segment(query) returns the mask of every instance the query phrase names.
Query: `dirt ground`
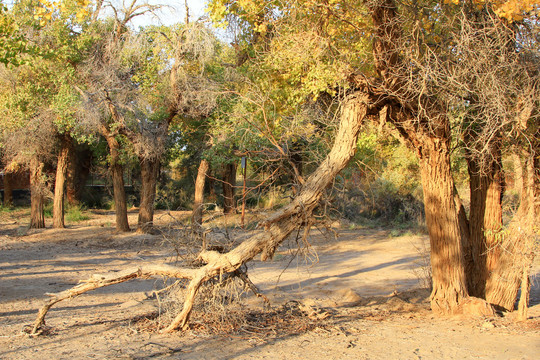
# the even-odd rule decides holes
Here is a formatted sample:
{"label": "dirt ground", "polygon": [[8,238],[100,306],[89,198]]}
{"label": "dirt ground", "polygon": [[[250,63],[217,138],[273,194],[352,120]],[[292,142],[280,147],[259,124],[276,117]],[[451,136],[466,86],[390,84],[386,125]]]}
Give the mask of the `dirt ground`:
{"label": "dirt ground", "polygon": [[[514,314],[493,318],[436,318],[429,311],[429,292],[425,290],[426,248],[427,237],[420,235],[399,235],[394,231],[358,228],[341,224],[334,235],[314,230],[308,240],[309,246],[300,238],[293,237],[284,244],[271,262],[252,261],[248,271],[250,278],[270,301],[270,307],[259,297],[237,290],[229,297],[237,300],[225,308],[209,295],[200,303],[189,330],[172,334],[160,334],[158,328],[166,323],[172,302],[163,295],[153,293],[172,282],[163,278],[132,281],[100,289],[57,304],[47,315],[47,333],[32,338],[21,331],[33,322],[48,293],[65,290],[96,273],[107,273],[145,262],[176,263],[189,257],[195,250],[182,235],[181,224],[188,214],[179,212],[157,214],[158,235],[144,235],[135,233],[115,234],[113,213],[93,212],[90,219],[71,224],[65,230],[28,230],[28,217],[25,212],[0,213],[0,359],[360,359],[540,359],[540,287],[534,281],[528,320],[520,323],[514,322]],[[208,223],[216,228],[207,235],[216,243],[241,240],[254,230],[242,232],[234,229],[238,219],[217,216]],[[129,223],[136,224],[136,211],[131,211]],[[537,262],[534,271],[535,275],[540,269]]]}

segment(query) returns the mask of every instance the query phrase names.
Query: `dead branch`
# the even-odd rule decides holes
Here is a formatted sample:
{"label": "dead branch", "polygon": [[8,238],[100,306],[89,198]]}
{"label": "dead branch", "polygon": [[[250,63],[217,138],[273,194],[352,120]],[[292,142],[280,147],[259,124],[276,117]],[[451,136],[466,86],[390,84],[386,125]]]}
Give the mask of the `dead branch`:
{"label": "dead branch", "polygon": [[342,110],[340,125],[334,144],[329,154],[313,174],[309,177],[296,198],[288,205],[272,214],[265,224],[265,231],[260,232],[226,253],[204,250],[200,253],[199,258],[205,265],[197,269],[189,269],[165,265],[153,266],[143,266],[110,275],[95,275],[85,282],[73,288],[54,295],[52,299],[46,302],[39,312],[33,328],[30,334],[36,334],[44,322],[45,315],[51,307],[58,302],[98,288],[115,284],[142,277],[161,275],[177,278],[191,279],[185,293],[185,298],[183,309],[163,332],[172,332],[179,328],[186,329],[198,290],[205,282],[219,275],[234,273],[244,264],[251,260],[260,253],[263,260],[270,259],[279,245],[295,230],[299,228],[308,221],[327,187],[331,184],[336,175],[345,167],[355,152],[357,138],[362,122],[368,111],[368,98],[361,94],[346,100]]}
{"label": "dead branch", "polygon": [[45,302],[44,306],[39,311],[30,334],[38,334],[40,329],[45,323],[45,317],[50,308],[58,302],[78,296],[92,290],[128,281],[134,279],[155,276],[165,276],[177,278],[190,279],[194,277],[195,273],[195,269],[186,269],[163,264],[164,265],[145,265],[106,275],[94,274],[90,279],[82,281],[74,287],[61,292],[54,294],[47,293],[51,298]]}

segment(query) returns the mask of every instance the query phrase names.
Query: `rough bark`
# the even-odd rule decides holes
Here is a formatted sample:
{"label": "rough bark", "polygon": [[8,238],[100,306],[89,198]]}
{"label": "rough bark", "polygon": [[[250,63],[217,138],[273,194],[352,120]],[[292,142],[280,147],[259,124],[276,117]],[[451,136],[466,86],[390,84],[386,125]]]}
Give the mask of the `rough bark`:
{"label": "rough bark", "polygon": [[272,214],[262,225],[265,229],[248,239],[229,252],[224,254],[213,251],[202,251],[198,258],[207,265],[197,269],[187,269],[169,266],[165,269],[160,266],[139,267],[108,276],[96,276],[82,284],[58,294],[54,294],[52,299],[46,302],[39,312],[31,333],[37,334],[44,323],[45,316],[50,308],[56,303],[65,299],[70,298],[99,287],[111,285],[142,276],[164,275],[172,277],[191,279],[186,291],[183,310],[164,331],[167,332],[186,327],[192,310],[197,292],[203,283],[212,278],[236,271],[244,264],[260,254],[263,260],[270,258],[279,244],[295,230],[302,226],[308,219],[319,202],[326,188],[330,185],[337,174],[344,168],[355,153],[358,133],[362,122],[368,110],[367,97],[359,95],[348,100],[343,107],[340,125],[333,147],[327,157],[307,180],[296,198],[288,205]]}
{"label": "rough bark", "polygon": [[485,290],[487,282],[500,257],[500,232],[502,228],[502,197],[504,188],[501,153],[494,143],[491,151],[480,159],[474,158],[469,154],[467,158],[469,175],[470,195],[471,203],[469,221],[470,245],[470,255],[473,260],[472,268],[467,271],[468,290],[470,295],[481,298],[486,298]]}
{"label": "rough bark", "polygon": [[44,164],[36,159],[32,159],[30,166],[30,179],[31,201],[31,217],[30,228],[45,228],[44,215],[44,204],[45,198],[44,193],[43,174],[43,170]]}
{"label": "rough bark", "polygon": [[433,286],[431,297],[431,307],[434,312],[445,314],[456,312],[461,301],[468,296],[467,292],[459,220],[454,199],[454,184],[451,172],[448,143],[437,139],[426,139],[423,146],[420,160],[421,176],[423,189],[427,228],[430,236]]}
{"label": "rough bark", "polygon": [[206,159],[202,159],[199,166],[196,180],[195,185],[195,190],[193,207],[192,218],[192,225],[196,228],[200,228],[202,225],[203,205],[204,199],[204,191],[206,176],[209,169],[209,163]]}
{"label": "rough bark", "polygon": [[237,167],[236,163],[225,164],[225,169],[223,175],[223,186],[224,208],[224,213],[229,214],[234,213],[236,209],[235,199],[235,195],[236,177]]}
{"label": "rough bark", "polygon": [[[381,98],[388,110],[385,116],[387,121],[393,124],[406,143],[418,156],[420,165],[427,227],[430,235],[432,276],[433,288],[431,296],[431,306],[434,312],[443,314],[464,313],[474,312],[488,315],[493,313],[491,307],[480,299],[468,298],[463,247],[467,245],[467,220],[455,189],[451,169],[450,156],[451,130],[445,107],[437,97],[411,92],[406,84],[410,80],[409,64],[403,63],[400,54],[400,48],[404,43],[397,5],[394,0],[380,0],[369,3],[374,29],[373,44],[372,48],[378,79],[370,82],[374,93],[381,94]],[[360,75],[354,79],[358,83],[366,82]]]}
{"label": "rough bark", "polygon": [[127,206],[123,174],[123,168],[120,162],[120,156],[119,152],[120,146],[114,135],[110,134],[108,131],[104,131],[105,136],[109,147],[110,157],[109,171],[110,171],[112,178],[115,209],[116,226],[116,230],[120,232],[125,232],[130,231],[127,215]]}
{"label": "rough bark", "polygon": [[3,183],[3,206],[7,207],[11,207],[13,204],[13,192],[11,180],[12,175],[8,172],[4,172]]}
{"label": "rough bark", "polygon": [[147,232],[151,230],[153,226],[154,208],[154,204],[155,200],[157,179],[159,174],[160,162],[159,158],[152,158],[150,159],[140,158],[141,174],[141,182],[142,180],[140,195],[140,203],[138,219],[138,232]]}
{"label": "rough bark", "polygon": [[64,199],[66,178],[69,161],[69,153],[73,151],[72,142],[72,138],[65,133],[61,138],[61,147],[58,155],[57,164],[54,195],[53,206],[53,228],[65,228],[64,219]]}

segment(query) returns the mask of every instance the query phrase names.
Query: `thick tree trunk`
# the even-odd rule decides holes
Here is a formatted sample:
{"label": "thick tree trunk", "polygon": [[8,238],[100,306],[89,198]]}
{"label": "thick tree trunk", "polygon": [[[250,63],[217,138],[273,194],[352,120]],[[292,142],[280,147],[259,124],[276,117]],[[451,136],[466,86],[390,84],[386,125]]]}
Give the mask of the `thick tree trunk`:
{"label": "thick tree trunk", "polygon": [[30,166],[30,179],[31,201],[31,217],[30,228],[45,228],[44,215],[44,203],[45,199],[44,192],[43,176],[42,175],[44,164],[40,162],[36,159],[32,159]]}
{"label": "thick tree trunk", "polygon": [[237,167],[236,163],[226,164],[223,176],[223,185],[224,207],[224,213],[229,214],[234,213],[236,208],[235,199],[235,195],[236,177]]}
{"label": "thick tree trunk", "polygon": [[471,296],[486,298],[486,283],[499,260],[501,251],[500,244],[500,232],[502,228],[502,198],[504,187],[503,173],[501,162],[501,155],[499,149],[494,149],[490,154],[486,154],[486,164],[482,167],[481,160],[468,157],[468,168],[470,179],[470,197],[471,201],[469,221],[470,241],[470,255],[473,260],[473,268],[467,272],[468,289]]}
{"label": "thick tree trunk", "polygon": [[65,134],[61,137],[61,146],[57,161],[57,169],[56,174],[53,207],[53,228],[65,228],[64,219],[64,202],[65,186],[67,171],[69,160],[69,153],[73,150],[71,137]]}
{"label": "thick tree trunk", "polygon": [[113,185],[113,189],[116,220],[116,230],[120,232],[126,232],[130,230],[127,215],[127,206],[123,174],[123,168],[120,162],[119,148],[120,148],[119,144],[115,137],[111,135],[107,135],[106,138],[109,148],[110,154],[110,164],[109,169],[111,173]]}
{"label": "thick tree trunk", "polygon": [[153,226],[154,207],[157,179],[159,174],[160,162],[159,158],[154,159],[140,159],[142,185],[140,195],[140,203],[138,221],[138,232],[147,232],[151,230]]}
{"label": "thick tree trunk", "polygon": [[449,314],[456,312],[461,301],[468,296],[465,276],[460,225],[454,197],[454,184],[451,171],[448,143],[434,138],[425,138],[420,157],[421,178],[423,187],[426,222],[430,237],[431,251],[431,260],[433,287],[431,298],[431,307],[435,313]]}
{"label": "thick tree trunk", "polygon": [[195,185],[195,191],[193,207],[192,218],[192,223],[194,227],[199,228],[202,226],[203,205],[204,199],[204,193],[205,181],[207,173],[209,169],[209,163],[206,159],[202,159],[199,166],[196,180]]}
{"label": "thick tree trunk", "polygon": [[4,190],[3,205],[6,207],[11,207],[13,204],[13,192],[11,180],[12,175],[8,172],[6,172],[5,171],[3,180]]}

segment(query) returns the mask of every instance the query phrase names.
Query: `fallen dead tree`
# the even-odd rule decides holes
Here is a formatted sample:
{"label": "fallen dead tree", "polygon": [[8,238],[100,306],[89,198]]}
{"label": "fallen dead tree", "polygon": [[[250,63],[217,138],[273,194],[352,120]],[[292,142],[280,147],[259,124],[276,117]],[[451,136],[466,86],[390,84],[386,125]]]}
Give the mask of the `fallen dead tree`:
{"label": "fallen dead tree", "polygon": [[296,198],[287,205],[269,216],[260,226],[266,230],[251,237],[227,253],[219,253],[215,251],[202,251],[198,258],[205,266],[195,269],[164,265],[145,265],[108,275],[95,275],[75,287],[56,294],[49,294],[51,297],[39,311],[30,333],[38,334],[45,323],[45,317],[50,308],[58,302],[77,296],[89,291],[135,279],[153,276],[166,276],[172,278],[191,280],[185,291],[185,298],[183,309],[162,332],[170,332],[187,326],[197,293],[202,284],[215,277],[234,272],[260,253],[263,261],[271,258],[279,245],[295,230],[307,223],[325,190],[332,182],[337,174],[344,168],[355,153],[357,138],[361,125],[367,114],[376,115],[376,109],[370,109],[368,95],[358,92],[343,102],[339,127],[331,150],[326,158],[307,180]]}

